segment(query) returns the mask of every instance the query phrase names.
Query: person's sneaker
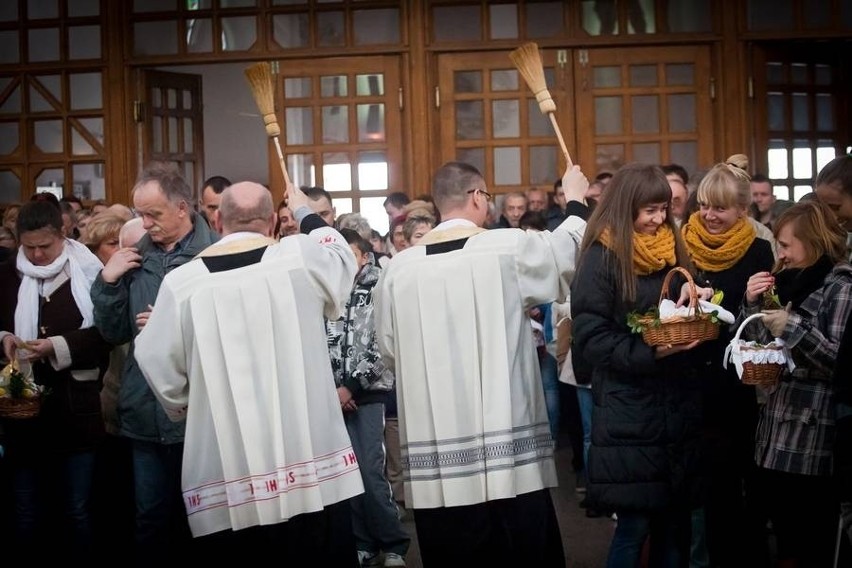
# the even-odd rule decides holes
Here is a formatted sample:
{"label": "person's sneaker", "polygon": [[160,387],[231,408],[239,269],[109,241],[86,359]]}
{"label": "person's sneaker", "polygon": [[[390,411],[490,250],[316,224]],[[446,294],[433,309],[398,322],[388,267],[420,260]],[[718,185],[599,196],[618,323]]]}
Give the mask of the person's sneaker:
{"label": "person's sneaker", "polygon": [[380,558],[378,553],[362,550],[360,550],[357,552],[359,564],[362,567],[373,567],[380,566]]}
{"label": "person's sneaker", "polygon": [[389,552],[385,554],[384,561],[384,568],[395,567],[404,567],[406,566],[404,558],[400,555],[396,553]]}
{"label": "person's sneaker", "polygon": [[575,492],[579,494],[586,494],[586,485],[584,472],[581,471],[576,474],[575,483]]}

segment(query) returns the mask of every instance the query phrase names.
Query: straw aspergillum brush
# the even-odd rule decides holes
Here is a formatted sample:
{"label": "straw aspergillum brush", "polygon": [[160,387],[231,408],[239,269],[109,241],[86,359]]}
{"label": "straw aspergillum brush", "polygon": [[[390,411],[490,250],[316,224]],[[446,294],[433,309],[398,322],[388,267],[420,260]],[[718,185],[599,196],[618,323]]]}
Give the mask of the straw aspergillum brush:
{"label": "straw aspergillum brush", "polygon": [[556,110],[556,106],[547,88],[545,76],[537,43],[531,42],[519,47],[509,54],[510,59],[521,75],[536,98],[541,112],[549,117],[569,167],[573,164],[554,114]]}
{"label": "straw aspergillum brush", "polygon": [[274,107],[274,83],[270,64],[266,61],[250,65],[244,72],[249,84],[257,106],[263,118],[267,135],[273,140],[278,156],[286,187],[290,185],[291,181],[287,171],[283,153],[278,138],[281,132],[276,117]]}

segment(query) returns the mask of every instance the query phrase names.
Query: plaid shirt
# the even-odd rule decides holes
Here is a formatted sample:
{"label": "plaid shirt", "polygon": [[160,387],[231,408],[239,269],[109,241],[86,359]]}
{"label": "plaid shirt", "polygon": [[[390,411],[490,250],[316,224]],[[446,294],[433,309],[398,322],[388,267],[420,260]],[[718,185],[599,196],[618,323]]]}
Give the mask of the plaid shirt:
{"label": "plaid shirt", "polygon": [[[756,435],[755,459],[757,464],[764,468],[798,474],[828,476],[832,473],[832,454],[835,435],[835,422],[832,378],[839,345],[852,307],[852,265],[841,263],[834,267],[824,280],[823,286],[808,296],[797,309],[791,313],[781,337],[790,348],[796,367],[792,374],[786,373],[777,386],[767,391],[768,401],[762,409]],[[761,327],[760,342],[771,340],[766,329]],[[754,312],[760,310],[758,306],[745,311]]]}

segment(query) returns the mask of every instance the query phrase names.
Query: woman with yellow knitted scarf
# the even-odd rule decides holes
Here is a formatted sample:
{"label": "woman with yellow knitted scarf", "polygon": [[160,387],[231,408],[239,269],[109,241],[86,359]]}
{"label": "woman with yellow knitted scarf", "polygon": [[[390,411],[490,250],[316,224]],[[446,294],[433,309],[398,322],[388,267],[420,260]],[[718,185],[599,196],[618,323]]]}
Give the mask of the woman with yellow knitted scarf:
{"label": "woman with yellow knitted scarf", "polygon": [[[703,361],[704,431],[711,454],[710,491],[705,507],[707,542],[711,563],[715,565],[735,565],[756,563],[753,559],[762,556],[760,551],[748,549],[747,543],[755,547],[762,537],[746,521],[750,516],[743,513],[751,501],[747,498],[752,489],[754,429],[758,414],[758,410],[754,388],[741,384],[731,365],[727,371],[722,366],[725,348],[735,331],[722,325],[719,339],[702,345],[694,354]],[[722,307],[733,313],[739,313],[749,277],[757,271],[770,271],[774,262],[771,246],[768,241],[756,237],[755,229],[747,217],[747,209],[751,201],[749,177],[746,173],[747,161],[744,156],[737,155],[713,167],[702,180],[697,190],[698,211],[692,214],[681,230],[690,258],[699,271],[696,282],[723,292]]]}

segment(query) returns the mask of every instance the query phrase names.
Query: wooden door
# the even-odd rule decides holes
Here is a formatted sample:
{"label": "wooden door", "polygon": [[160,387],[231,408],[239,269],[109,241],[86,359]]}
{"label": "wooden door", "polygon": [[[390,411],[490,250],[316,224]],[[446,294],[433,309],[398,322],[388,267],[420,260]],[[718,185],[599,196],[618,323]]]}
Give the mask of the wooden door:
{"label": "wooden door", "polygon": [[710,52],[707,46],[668,46],[661,47],[576,50],[573,54],[579,154],[579,163],[590,173],[611,172],[629,161],[659,164],[678,163],[691,174],[726,157],[714,156],[711,91]]}
{"label": "wooden door", "polygon": [[[296,186],[320,186],[331,193],[337,215],[350,212],[359,212],[368,219],[372,227],[382,233],[387,231],[387,216],[382,205],[388,192],[405,191],[401,129],[402,95],[400,80],[400,61],[395,55],[351,58],[335,58],[309,61],[278,61],[276,106],[282,131],[280,139],[285,155],[288,173]],[[279,192],[282,178],[277,157],[273,150],[270,155],[270,180]]]}
{"label": "wooden door", "polygon": [[136,108],[137,121],[141,120],[142,126],[140,135],[141,167],[151,161],[174,162],[182,171],[196,198],[204,179],[202,76],[149,70],[142,70],[141,75],[141,105]]}
{"label": "wooden door", "polygon": [[[555,134],[548,118],[541,114],[536,100],[508,57],[508,51],[482,53],[444,54],[438,57],[438,87],[434,96],[440,119],[440,162],[455,160],[471,163],[482,172],[489,190],[497,193],[524,190],[532,186],[548,188],[563,174],[564,164]],[[569,66],[557,64],[556,50],[544,50],[541,55],[546,81],[557,105],[557,116],[570,153],[574,150],[572,101],[573,93],[565,86],[570,84]]]}

